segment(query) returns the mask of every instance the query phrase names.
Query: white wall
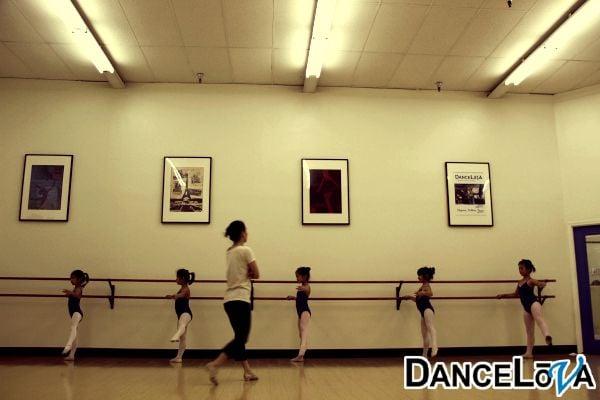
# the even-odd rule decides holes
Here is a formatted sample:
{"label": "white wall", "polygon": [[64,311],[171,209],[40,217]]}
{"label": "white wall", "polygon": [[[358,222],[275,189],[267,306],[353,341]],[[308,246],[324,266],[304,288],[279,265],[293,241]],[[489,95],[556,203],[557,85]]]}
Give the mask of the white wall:
{"label": "white wall", "polygon": [[[590,284],[600,279],[600,235],[595,235],[585,238],[589,241],[586,246],[587,250],[588,264],[590,275]],[[590,295],[594,330],[594,334],[600,339],[600,286],[592,285],[594,286],[590,286]]]}
{"label": "white wall", "polygon": [[600,223],[600,172],[600,86],[596,86],[557,97],[555,107],[557,136],[558,140],[564,192],[565,217],[568,222],[595,221]]}
{"label": "white wall", "polygon": [[[573,306],[552,98],[518,95],[493,101],[480,95],[351,89],[320,89],[318,94],[301,94],[297,88],[254,86],[131,85],[125,90],[112,90],[101,84],[0,80],[0,160],[4,167],[0,179],[0,240],[1,246],[0,275],[32,275],[65,276],[78,265],[96,277],[169,277],[182,264],[197,272],[200,278],[223,278],[226,242],[221,233],[233,218],[245,219],[264,279],[289,279],[298,264],[312,265],[315,279],[414,279],[416,268],[426,263],[438,266],[437,279],[518,279],[516,261],[527,256],[539,266],[538,278],[556,278],[560,281],[547,290],[559,297],[544,307],[557,344],[575,344],[572,312]],[[420,347],[419,316],[412,303],[396,312],[392,303],[313,303],[312,346],[320,348]],[[81,346],[172,348],[167,341],[176,323],[172,305],[166,301],[120,301],[112,312],[103,301],[83,300],[86,316],[81,327]],[[525,343],[519,301],[436,302],[440,346],[493,346]],[[18,213],[23,157],[27,153],[71,153],[75,155],[69,223],[18,223]],[[214,159],[211,225],[164,225],[160,223],[162,160],[163,156],[211,155]],[[304,157],[341,157],[350,159],[351,223],[349,227],[303,227],[300,222],[300,159]],[[444,161],[490,161],[496,226],[492,228],[449,228],[446,222]],[[68,323],[65,300],[26,300],[14,298],[0,301],[0,318],[12,321],[0,330],[0,346],[58,346],[64,343]],[[296,345],[295,311],[289,302],[262,302],[255,309],[250,348],[290,348]],[[188,344],[194,348],[219,348],[231,335],[219,302],[192,302],[194,316]],[[393,287],[326,287],[314,285],[313,295],[394,295]],[[436,294],[494,294],[515,289],[510,285],[495,287],[450,287],[439,284],[433,287]],[[175,284],[158,286],[118,285],[119,294],[164,294],[176,290]],[[31,290],[56,291],[65,285],[0,282],[1,291]],[[294,291],[291,287],[259,287],[259,294],[287,295]],[[193,295],[222,293],[222,288],[192,286]],[[106,293],[103,285],[91,284],[85,293]]]}
{"label": "white wall", "polygon": [[[560,95],[555,96],[555,108],[556,130],[559,152],[564,200],[564,210],[565,220],[567,224],[568,240],[572,241],[572,226],[600,224],[600,188],[597,183],[600,179],[600,137],[598,133],[600,118],[598,111],[600,107],[600,86],[595,86]],[[571,246],[571,266],[573,286],[574,313],[577,327],[580,325],[579,316],[578,291],[575,272],[576,266],[573,248]],[[595,303],[599,301],[597,290],[592,290],[592,298]],[[583,350],[583,345],[577,331],[579,349]]]}

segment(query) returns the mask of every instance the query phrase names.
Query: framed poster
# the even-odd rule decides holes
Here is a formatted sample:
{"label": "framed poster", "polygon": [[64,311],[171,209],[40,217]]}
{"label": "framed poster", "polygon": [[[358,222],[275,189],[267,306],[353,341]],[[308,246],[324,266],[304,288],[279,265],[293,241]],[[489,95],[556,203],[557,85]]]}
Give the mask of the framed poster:
{"label": "framed poster", "polygon": [[475,162],[445,162],[446,176],[447,199],[448,217],[448,222],[450,226],[493,226],[493,218],[492,197],[490,167],[489,163]]}
{"label": "framed poster", "polygon": [[24,163],[19,221],[55,221],[64,222],[68,221],[72,171],[73,155],[26,154]]}
{"label": "framed poster", "polygon": [[350,225],[349,195],[349,176],[348,159],[301,159],[302,185],[302,224]]}
{"label": "framed poster", "polygon": [[212,157],[164,157],[163,178],[162,223],[210,223],[210,212]]}

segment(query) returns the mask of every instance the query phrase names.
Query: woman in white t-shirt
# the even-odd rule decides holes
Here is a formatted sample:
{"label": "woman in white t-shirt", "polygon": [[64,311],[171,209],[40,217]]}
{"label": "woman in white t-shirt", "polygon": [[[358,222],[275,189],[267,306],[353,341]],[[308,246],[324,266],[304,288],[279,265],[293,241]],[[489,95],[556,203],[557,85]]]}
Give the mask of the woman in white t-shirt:
{"label": "woman in white t-shirt", "polygon": [[253,373],[247,360],[245,346],[250,332],[251,322],[251,279],[259,279],[259,270],[252,250],[245,245],[248,235],[245,224],[241,221],[232,221],[227,228],[225,234],[233,243],[226,253],[227,265],[227,288],[224,298],[224,307],[234,332],[234,339],[227,344],[217,358],[206,365],[210,376],[210,380],[214,385],[218,384],[217,377],[217,368],[224,364],[230,358],[241,361],[244,371],[244,381],[258,380],[257,376]]}

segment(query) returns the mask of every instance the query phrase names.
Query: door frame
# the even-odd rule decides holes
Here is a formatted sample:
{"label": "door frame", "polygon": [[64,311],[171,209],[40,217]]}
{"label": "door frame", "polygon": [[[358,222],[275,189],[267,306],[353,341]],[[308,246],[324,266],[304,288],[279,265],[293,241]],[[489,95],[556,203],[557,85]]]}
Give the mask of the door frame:
{"label": "door frame", "polygon": [[571,269],[572,298],[573,302],[573,313],[575,321],[575,330],[577,346],[577,351],[582,354],[584,350],[581,314],[578,272],[575,250],[575,234],[574,229],[589,226],[600,226],[600,219],[592,219],[588,220],[569,222],[567,224],[569,254]]}

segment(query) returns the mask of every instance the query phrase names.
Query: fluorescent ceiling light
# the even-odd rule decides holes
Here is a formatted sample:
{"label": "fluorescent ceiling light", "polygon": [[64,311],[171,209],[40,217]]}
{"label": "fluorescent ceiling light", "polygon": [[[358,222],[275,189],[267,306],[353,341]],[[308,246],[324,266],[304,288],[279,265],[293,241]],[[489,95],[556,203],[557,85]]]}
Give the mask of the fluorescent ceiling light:
{"label": "fluorescent ceiling light", "polygon": [[333,17],[335,10],[336,0],[318,0],[314,20],[307,64],[305,74],[306,78],[312,77],[319,78],[321,73],[322,68],[327,49],[327,42],[331,29]]}
{"label": "fluorescent ceiling light", "polygon": [[61,0],[52,4],[56,9],[57,14],[74,36],[78,45],[82,51],[93,64],[100,73],[107,72],[111,74],[115,72],[114,68],[110,61],[93,35],[77,9],[70,0]]}
{"label": "fluorescent ceiling light", "polygon": [[600,0],[589,0],[581,6],[561,25],[552,33],[546,41],[532,52],[509,76],[504,83],[506,85],[518,85],[528,77],[542,68],[547,62],[551,60],[554,54],[568,46],[569,42],[577,39],[578,35],[585,32],[591,25],[600,21]]}

